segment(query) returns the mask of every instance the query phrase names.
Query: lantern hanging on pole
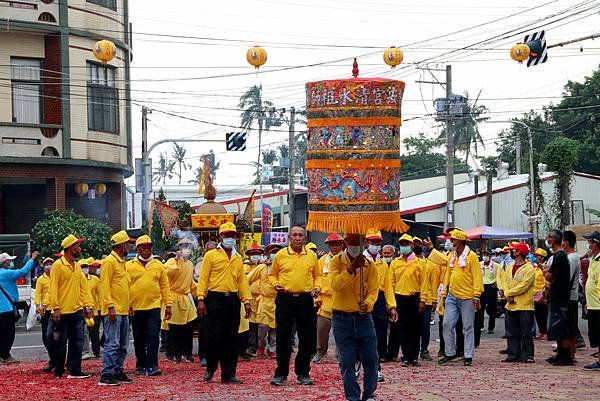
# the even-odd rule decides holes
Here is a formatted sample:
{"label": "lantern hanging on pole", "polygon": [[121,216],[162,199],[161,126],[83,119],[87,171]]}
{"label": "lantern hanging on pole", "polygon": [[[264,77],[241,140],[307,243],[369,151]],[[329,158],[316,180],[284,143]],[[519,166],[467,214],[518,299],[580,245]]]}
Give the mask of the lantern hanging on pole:
{"label": "lantern hanging on pole", "polygon": [[106,192],[107,188],[105,184],[103,183],[98,183],[94,185],[94,190],[97,196],[102,197]]}
{"label": "lantern hanging on pole", "polygon": [[510,55],[513,60],[518,62],[521,63],[529,58],[531,52],[529,47],[527,44],[523,43],[518,43],[510,49]]}
{"label": "lantern hanging on pole", "polygon": [[88,192],[89,188],[88,184],[86,183],[76,183],[74,188],[76,193],[81,197],[82,197]]}
{"label": "lantern hanging on pole", "polygon": [[391,47],[385,50],[383,54],[383,58],[385,63],[393,68],[402,63],[403,59],[403,54],[402,50],[399,49],[394,46],[391,46]]}
{"label": "lantern hanging on pole", "polygon": [[114,43],[108,40],[101,40],[96,42],[93,48],[93,53],[95,57],[105,65],[110,61],[114,59],[116,55],[116,47]]}
{"label": "lantern hanging on pole", "polygon": [[246,58],[248,63],[253,66],[257,69],[264,65],[267,60],[267,51],[263,48],[258,46],[254,46],[248,50],[246,54]]}

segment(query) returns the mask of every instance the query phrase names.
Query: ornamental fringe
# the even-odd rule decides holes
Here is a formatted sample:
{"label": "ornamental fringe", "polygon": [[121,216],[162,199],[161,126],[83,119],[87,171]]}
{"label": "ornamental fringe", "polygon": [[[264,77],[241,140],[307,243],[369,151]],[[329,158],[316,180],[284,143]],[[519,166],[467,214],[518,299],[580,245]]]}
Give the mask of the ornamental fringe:
{"label": "ornamental fringe", "polygon": [[368,213],[344,213],[314,212],[309,211],[308,216],[307,231],[318,231],[326,233],[337,232],[359,234],[364,235],[370,229],[372,229],[390,232],[403,233],[409,231],[409,226],[402,220],[400,211]]}

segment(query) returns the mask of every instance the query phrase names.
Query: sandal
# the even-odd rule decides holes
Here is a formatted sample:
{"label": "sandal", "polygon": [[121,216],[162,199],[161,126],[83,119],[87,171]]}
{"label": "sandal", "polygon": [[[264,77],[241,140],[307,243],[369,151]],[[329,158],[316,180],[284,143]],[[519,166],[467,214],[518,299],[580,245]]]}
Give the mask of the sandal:
{"label": "sandal", "polygon": [[534,359],[530,357],[531,358],[528,358],[524,360],[523,359],[523,363],[531,363],[529,364],[535,363],[535,360]]}

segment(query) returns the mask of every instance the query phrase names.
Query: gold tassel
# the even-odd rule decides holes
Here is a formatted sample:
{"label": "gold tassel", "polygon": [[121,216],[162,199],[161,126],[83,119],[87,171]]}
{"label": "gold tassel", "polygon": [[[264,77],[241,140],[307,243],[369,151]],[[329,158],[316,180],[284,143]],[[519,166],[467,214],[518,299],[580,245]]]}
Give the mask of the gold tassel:
{"label": "gold tassel", "polygon": [[319,212],[309,212],[307,227],[307,231],[318,231],[327,233],[334,232],[339,232],[365,234],[369,229],[373,229],[391,232],[403,233],[409,231],[409,226],[402,220],[400,211],[395,211],[391,212],[365,213],[341,213]]}

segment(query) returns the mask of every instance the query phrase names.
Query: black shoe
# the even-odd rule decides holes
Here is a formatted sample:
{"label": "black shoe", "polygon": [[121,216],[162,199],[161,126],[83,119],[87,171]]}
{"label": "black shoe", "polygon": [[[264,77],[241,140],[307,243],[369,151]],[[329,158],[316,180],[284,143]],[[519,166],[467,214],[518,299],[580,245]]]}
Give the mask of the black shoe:
{"label": "black shoe", "polygon": [[550,357],[545,359],[545,361],[552,364],[553,363],[557,360],[556,356],[552,356]]}
{"label": "black shoe", "polygon": [[582,339],[578,341],[577,340],[576,347],[577,349],[581,348],[585,348],[587,346],[585,341]]}
{"label": "black shoe", "polygon": [[133,380],[127,376],[124,372],[120,372],[113,375],[114,379],[123,384],[128,384],[133,383]]}
{"label": "black shoe", "polygon": [[501,337],[503,339],[507,339],[508,337],[506,334]]}
{"label": "black shoe", "polygon": [[422,351],[420,354],[420,359],[430,361],[433,359],[428,351]]}
{"label": "black shoe", "polygon": [[500,350],[499,353],[499,354],[506,355],[508,354],[508,350],[506,349],[502,349],[504,350]]}
{"label": "black shoe", "polygon": [[251,360],[251,356],[250,356],[247,354],[239,354],[238,359],[242,361],[249,362]]}
{"label": "black shoe", "polygon": [[56,372],[54,372],[54,378],[56,379],[60,379],[62,378],[64,373]]}
{"label": "black shoe", "polygon": [[189,355],[184,355],[182,358],[183,362],[192,363],[194,362],[194,360],[193,356]]}
{"label": "black shoe", "polygon": [[574,366],[575,362],[571,359],[561,358],[560,359],[556,359],[552,364],[554,366]]}
{"label": "black shoe", "polygon": [[501,361],[502,362],[508,363],[521,362],[521,360],[517,358],[509,357],[507,357],[507,358]]}
{"label": "black shoe", "polygon": [[86,379],[91,377],[91,375],[87,373],[83,372],[78,372],[74,373],[70,372],[67,377],[67,379]]}
{"label": "black shoe", "polygon": [[309,375],[298,375],[297,379],[297,383],[301,385],[313,385],[314,383],[312,379],[311,379]]}
{"label": "black shoe", "polygon": [[182,362],[182,358],[181,356],[177,356],[173,358],[174,363],[179,364]]}
{"label": "black shoe", "polygon": [[48,364],[43,367],[42,370],[44,372],[51,372],[54,368],[54,366],[53,366],[48,363]]}
{"label": "black shoe", "polygon": [[144,368],[138,367],[140,368],[136,368],[135,373],[137,375],[146,375],[146,369]]}
{"label": "black shoe", "polygon": [[153,368],[148,368],[146,371],[146,375],[149,376],[153,377],[154,376],[158,376],[162,374],[162,371],[157,367],[151,367]]}
{"label": "black shoe", "polygon": [[403,359],[401,361],[401,366],[404,367],[408,367],[410,364],[411,363],[407,360]]}
{"label": "black shoe", "polygon": [[438,364],[441,365],[445,365],[452,361],[457,359],[458,358],[457,355],[449,356],[444,355],[440,360],[439,358]]}
{"label": "black shoe", "polygon": [[418,367],[419,366],[421,366],[419,362],[415,359],[416,360],[410,361],[410,365]]}
{"label": "black shoe", "polygon": [[473,364],[472,358],[464,358],[463,365],[466,366],[472,366],[472,362]]}
{"label": "black shoe", "polygon": [[215,373],[207,370],[204,375],[203,378],[204,381],[208,382],[212,380]]}
{"label": "black shoe", "polygon": [[113,376],[114,375],[106,374],[101,376],[98,385],[103,386],[119,386],[120,382],[116,380]]}
{"label": "black shoe", "polygon": [[235,376],[232,377],[224,379],[221,379],[221,382],[225,384],[242,384],[243,382],[242,380]]}
{"label": "black shoe", "polygon": [[272,385],[281,386],[287,383],[287,378],[283,376],[274,376],[271,381],[270,384]]}
{"label": "black shoe", "polygon": [[206,367],[207,366],[207,362],[206,358],[201,358],[200,362],[200,366],[202,367]]}

